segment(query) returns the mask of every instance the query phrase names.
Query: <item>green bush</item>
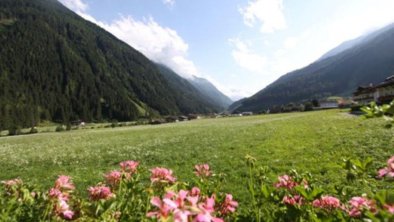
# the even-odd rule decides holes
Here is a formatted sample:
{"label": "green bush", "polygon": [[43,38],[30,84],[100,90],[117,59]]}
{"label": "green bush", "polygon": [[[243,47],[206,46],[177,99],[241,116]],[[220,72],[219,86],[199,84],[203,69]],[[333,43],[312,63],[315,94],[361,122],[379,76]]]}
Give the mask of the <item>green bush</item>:
{"label": "green bush", "polygon": [[62,125],[58,126],[57,126],[55,130],[57,132],[62,132],[66,130],[66,128]]}
{"label": "green bush", "polygon": [[21,129],[21,128],[17,126],[15,126],[11,127],[8,131],[8,135],[10,136],[13,136],[22,134]]}
{"label": "green bush", "polygon": [[38,129],[36,127],[32,127],[29,132],[29,134],[34,134],[38,133]]}

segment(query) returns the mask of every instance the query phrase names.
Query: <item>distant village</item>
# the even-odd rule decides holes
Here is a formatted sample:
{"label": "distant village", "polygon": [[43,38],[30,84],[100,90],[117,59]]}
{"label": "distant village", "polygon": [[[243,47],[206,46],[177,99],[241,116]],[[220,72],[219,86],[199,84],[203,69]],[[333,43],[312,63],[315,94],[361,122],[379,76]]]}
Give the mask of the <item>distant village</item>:
{"label": "distant village", "polygon": [[[394,100],[394,76],[390,76],[380,83],[376,85],[370,84],[367,86],[359,86],[353,94],[352,98],[334,97],[330,97],[319,100],[313,100],[298,104],[291,103],[286,105],[272,107],[259,113],[254,113],[250,111],[237,113],[232,113],[228,111],[220,113],[214,113],[203,116],[207,118],[234,117],[249,116],[256,114],[282,113],[287,112],[294,112],[307,111],[342,108],[350,108],[354,111],[357,112],[361,106],[365,106],[372,102],[379,104],[389,103]],[[202,116],[195,114],[190,114],[186,116],[168,116],[162,119],[155,119],[150,121],[150,124],[157,124],[188,121],[202,118]]]}

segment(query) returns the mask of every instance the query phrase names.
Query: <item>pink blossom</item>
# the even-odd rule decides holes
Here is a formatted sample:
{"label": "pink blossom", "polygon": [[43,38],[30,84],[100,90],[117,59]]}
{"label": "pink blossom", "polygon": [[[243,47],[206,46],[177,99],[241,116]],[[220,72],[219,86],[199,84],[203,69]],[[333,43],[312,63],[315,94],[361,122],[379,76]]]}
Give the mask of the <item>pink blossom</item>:
{"label": "pink blossom", "polygon": [[58,196],[62,194],[62,193],[59,189],[55,188],[51,188],[49,192],[49,196],[53,198],[57,198]]}
{"label": "pink blossom", "polygon": [[6,188],[10,188],[14,186],[20,185],[24,182],[20,179],[17,178],[15,179],[3,181],[2,182]]}
{"label": "pink blossom", "polygon": [[54,187],[58,189],[65,189],[74,190],[75,188],[74,184],[72,183],[70,177],[68,176],[62,175],[61,174],[55,182],[55,186]]}
{"label": "pink blossom", "polygon": [[51,188],[49,192],[49,195],[51,198],[60,200],[67,201],[69,200],[69,193],[65,192],[61,192],[59,189],[55,188]]}
{"label": "pink blossom", "polygon": [[350,207],[350,208],[348,211],[349,216],[353,217],[357,217],[361,216],[362,211],[367,210],[373,213],[376,212],[376,207],[374,202],[364,197],[354,197],[349,201]]}
{"label": "pink blossom", "polygon": [[230,194],[226,194],[226,197],[224,201],[221,205],[221,208],[220,213],[224,215],[235,212],[236,209],[238,205],[238,202],[233,200],[233,196]]}
{"label": "pink blossom", "polygon": [[183,208],[185,205],[185,201],[189,192],[184,190],[180,190],[175,200],[176,206],[179,208]]}
{"label": "pink blossom", "polygon": [[139,164],[139,162],[135,161],[134,161],[128,160],[130,161],[124,161],[120,163],[120,166],[123,171],[133,174],[137,172],[137,168]]}
{"label": "pink blossom", "polygon": [[192,206],[192,207],[196,207],[200,197],[199,198],[200,193],[200,189],[197,187],[193,187],[190,192],[188,197],[187,198],[187,199]]}
{"label": "pink blossom", "polygon": [[109,187],[103,186],[98,186],[94,187],[91,187],[88,189],[89,193],[90,199],[94,201],[102,199],[108,199],[113,197],[114,196]]}
{"label": "pink blossom", "polygon": [[155,168],[150,170],[151,172],[151,176],[150,178],[153,183],[161,182],[168,183],[173,183],[177,180],[176,179],[172,174],[172,170],[171,170],[164,168],[157,167]]}
{"label": "pink blossom", "polygon": [[212,215],[213,212],[214,214],[215,208],[214,210],[215,201],[215,197],[213,196],[211,197],[206,199],[205,203],[202,203],[198,206],[200,211],[195,218],[195,220],[193,221],[200,222],[212,222],[210,221],[217,222],[222,222],[224,221],[220,218],[217,218]]}
{"label": "pink blossom", "polygon": [[197,187],[193,187],[191,190],[190,195],[193,196],[199,196],[200,194],[200,189]]}
{"label": "pink blossom", "polygon": [[212,171],[211,173],[210,168],[208,164],[201,164],[199,165],[195,165],[195,171],[194,173],[199,177],[208,177],[212,175]]}
{"label": "pink blossom", "polygon": [[391,205],[385,204],[384,207],[389,213],[394,214],[394,205]]}
{"label": "pink blossom", "polygon": [[[160,221],[167,221],[170,216],[175,222],[186,222],[190,221],[201,222],[223,222],[223,220],[214,216],[215,212],[215,195],[209,198],[205,198],[204,202],[199,202],[199,195],[193,196],[191,195],[192,191],[181,190],[177,193],[171,191],[167,192],[164,196],[162,201],[159,197],[153,197],[151,200],[151,204],[157,207],[157,210],[149,212],[147,216],[152,218],[156,218]],[[199,194],[199,189],[196,188],[194,194]]]}
{"label": "pink blossom", "polygon": [[208,212],[201,212],[203,213],[199,213],[195,219],[192,221],[197,222],[224,222],[224,220],[220,218],[214,217]]}
{"label": "pink blossom", "polygon": [[67,210],[62,213],[64,219],[66,219],[71,220],[74,215],[74,212],[70,210]]}
{"label": "pink blossom", "polygon": [[191,214],[191,212],[187,210],[176,209],[174,212],[174,222],[186,222],[190,221],[188,219]]}
{"label": "pink blossom", "polygon": [[394,178],[394,156],[391,157],[391,158],[387,160],[387,166],[384,168],[383,168],[378,171],[378,176],[379,178],[383,178],[384,176],[392,178]]}
{"label": "pink blossom", "polygon": [[302,205],[304,200],[300,195],[295,195],[293,196],[284,196],[282,200],[283,203],[289,205],[294,205],[292,206],[298,205]]}
{"label": "pink blossom", "polygon": [[282,175],[284,176],[279,176],[278,179],[279,180],[275,185],[275,187],[280,188],[285,188],[290,190],[291,189],[298,185],[293,179],[292,177],[287,175]]}
{"label": "pink blossom", "polygon": [[174,209],[174,207],[172,207],[163,202],[159,197],[153,197],[150,202],[152,202],[150,203],[158,208],[158,210],[156,211],[152,211],[147,213],[147,217],[156,218],[158,219],[162,218],[166,218],[169,216],[170,212],[170,211]]}
{"label": "pink blossom", "polygon": [[74,217],[74,212],[70,210],[70,208],[67,202],[68,201],[63,200],[59,200],[56,206],[55,210],[58,216],[63,217],[65,219],[72,219],[73,215]]}
{"label": "pink blossom", "polygon": [[106,181],[109,185],[113,186],[113,187],[118,185],[120,182],[122,178],[122,173],[119,171],[115,170],[110,172],[103,176],[105,177]]}
{"label": "pink blossom", "polygon": [[323,196],[319,199],[317,199],[313,201],[312,205],[317,208],[321,208],[329,210],[334,210],[332,209],[340,208],[341,206],[340,200],[337,198],[330,196]]}

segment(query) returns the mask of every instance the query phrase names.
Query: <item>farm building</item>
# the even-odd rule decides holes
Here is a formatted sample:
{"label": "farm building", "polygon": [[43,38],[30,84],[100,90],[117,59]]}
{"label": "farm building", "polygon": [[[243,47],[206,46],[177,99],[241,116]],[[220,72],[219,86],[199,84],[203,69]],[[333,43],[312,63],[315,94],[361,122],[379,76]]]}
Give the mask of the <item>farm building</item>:
{"label": "farm building", "polygon": [[339,106],[338,107],[338,102],[335,100],[322,100],[320,101],[319,102],[320,106],[318,107],[321,109],[329,109],[338,108]]}
{"label": "farm building", "polygon": [[369,86],[365,87],[361,86],[357,88],[357,91],[353,93],[353,100],[358,103],[358,104],[363,105],[367,104],[373,101],[379,103],[379,104],[391,102],[394,98],[394,76],[389,76],[391,77],[386,78],[386,80],[374,86],[371,83]]}

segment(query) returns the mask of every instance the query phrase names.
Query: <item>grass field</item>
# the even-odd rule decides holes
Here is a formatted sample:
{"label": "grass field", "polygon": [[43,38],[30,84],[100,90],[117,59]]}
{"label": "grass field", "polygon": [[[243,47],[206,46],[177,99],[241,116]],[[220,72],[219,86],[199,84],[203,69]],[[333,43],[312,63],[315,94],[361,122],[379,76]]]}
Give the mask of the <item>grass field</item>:
{"label": "grass field", "polygon": [[345,172],[341,167],[344,158],[365,158],[369,156],[374,159],[374,167],[378,168],[383,165],[385,160],[394,153],[394,129],[384,129],[384,119],[365,120],[338,110],[326,111],[214,119],[204,119],[187,122],[150,126],[143,126],[81,130],[57,133],[45,133],[13,137],[0,137],[0,180],[19,177],[27,181],[47,187],[51,186],[58,175],[63,174],[70,175],[81,191],[102,180],[102,174],[116,167],[120,161],[131,159],[140,161],[148,176],[147,169],[154,166],[161,166],[171,168],[179,179],[188,181],[193,175],[193,165],[200,163],[209,163],[214,171],[226,174],[225,190],[232,193],[242,204],[247,202],[246,186],[247,168],[243,157],[248,154],[256,157],[259,162],[270,167],[276,174],[282,174],[293,168],[303,172],[308,171],[314,174],[322,183],[329,186],[345,180]]}

